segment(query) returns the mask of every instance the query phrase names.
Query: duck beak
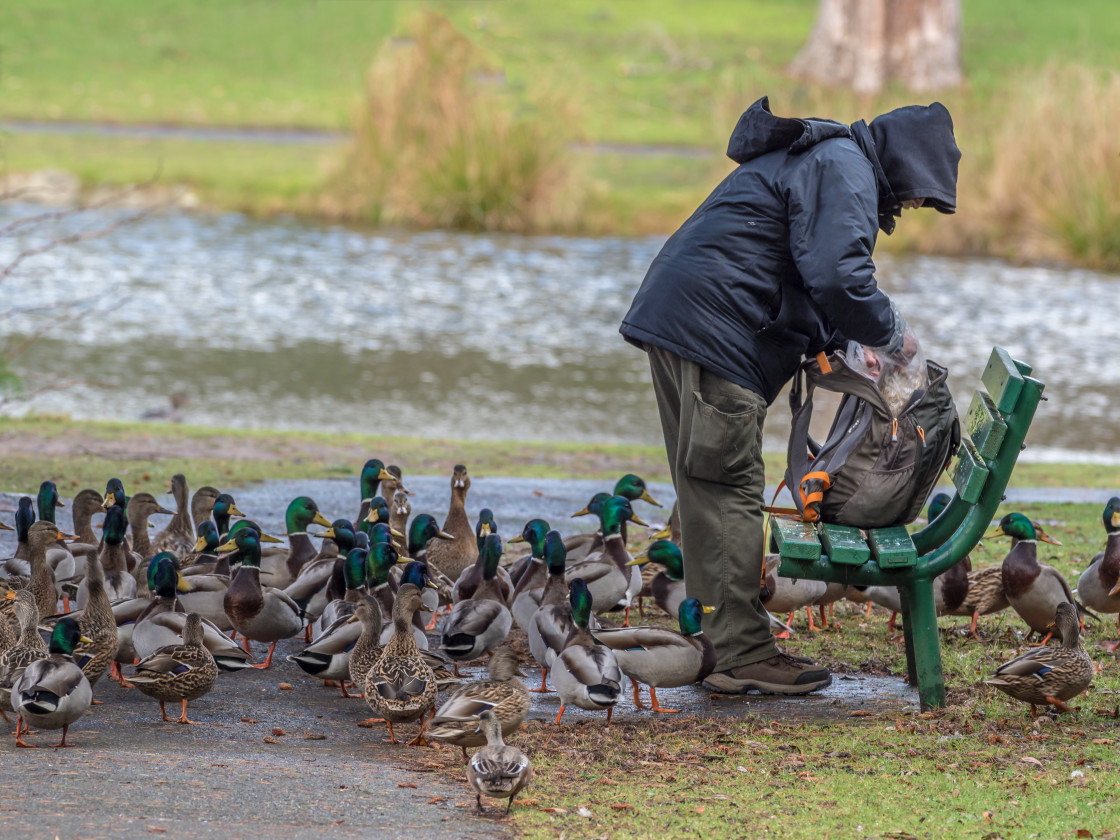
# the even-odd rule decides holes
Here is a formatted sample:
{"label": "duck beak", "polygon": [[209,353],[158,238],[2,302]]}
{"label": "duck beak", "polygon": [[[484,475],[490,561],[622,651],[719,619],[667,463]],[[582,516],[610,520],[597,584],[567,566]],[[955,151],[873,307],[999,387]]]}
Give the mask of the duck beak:
{"label": "duck beak", "polygon": [[1109,594],[1111,596],[1115,596],[1120,594],[1120,581],[1119,579],[1117,585],[1113,587]]}
{"label": "duck beak", "polygon": [[571,518],[574,518],[590,514],[590,510],[586,507],[571,515]]}
{"label": "duck beak", "polygon": [[331,522],[324,517],[320,511],[316,511],[314,518],[312,520],[313,523],[329,528],[331,526]]}
{"label": "duck beak", "polygon": [[716,607],[712,606],[702,606],[703,613],[708,614],[712,613],[716,611]]}
{"label": "duck beak", "polygon": [[56,498],[55,505],[56,507],[61,508],[65,507],[65,506],[61,500],[57,499]]}
{"label": "duck beak", "polygon": [[77,537],[74,535],[65,533],[60,530],[59,529],[57,539],[61,541],[68,542],[73,542],[77,540]]}
{"label": "duck beak", "polygon": [[426,585],[429,588],[431,588],[435,590],[438,590],[438,586],[433,582],[429,580]]}
{"label": "duck beak", "polygon": [[666,526],[652,535],[652,540],[669,539],[671,536],[671,529],[667,524]]}
{"label": "duck beak", "polygon": [[382,468],[378,474],[378,481],[396,481],[396,476],[386,470],[387,469]]}
{"label": "duck beak", "polygon": [[642,500],[654,505],[658,507],[664,507],[654,499],[652,497],[648,492],[648,490],[643,490],[642,494],[639,498]]}
{"label": "duck beak", "polygon": [[1036,528],[1036,535],[1039,541],[1048,543],[1057,546],[1062,546],[1061,542],[1051,537],[1040,528]]}
{"label": "duck beak", "polygon": [[283,541],[281,539],[265,533],[261,533],[260,537],[260,541],[264,543],[280,543]]}
{"label": "duck beak", "polygon": [[244,517],[245,515],[239,510],[235,504],[232,504],[229,509],[229,513],[231,516]]}
{"label": "duck beak", "polygon": [[398,547],[398,557],[397,564],[406,564],[411,561],[411,558],[407,556],[404,552],[403,547]]}
{"label": "duck beak", "polygon": [[235,540],[230,540],[217,546],[215,550],[219,553],[229,553],[238,550]]}
{"label": "duck beak", "polygon": [[79,636],[79,641],[80,643],[89,645],[94,643],[93,640],[83,634]]}
{"label": "duck beak", "polygon": [[115,503],[115,493],[107,493],[102,503],[102,507],[105,511],[112,507]]}
{"label": "duck beak", "polygon": [[177,575],[177,591],[185,593],[193,591],[194,589],[193,585],[179,572]]}
{"label": "duck beak", "polygon": [[350,617],[345,623],[349,624],[350,623],[355,623],[359,621],[358,615],[356,613]]}
{"label": "duck beak", "polygon": [[394,529],[390,528],[390,535],[400,540],[404,540],[406,538],[404,534]]}
{"label": "duck beak", "polygon": [[436,536],[441,539],[448,540],[454,540],[455,538],[454,536],[440,529]]}
{"label": "duck beak", "polygon": [[1001,536],[1006,536],[1006,532],[1003,530],[1002,526],[997,526],[995,529],[988,533],[983,536],[983,539],[987,539],[996,537]]}
{"label": "duck beak", "polygon": [[[491,535],[492,531],[489,523],[482,523],[480,530],[481,535],[486,536]],[[511,539],[510,542],[516,541]]]}
{"label": "duck beak", "polygon": [[175,513],[161,506],[159,506],[155,512],[155,513],[175,516]]}
{"label": "duck beak", "polygon": [[626,563],[627,566],[635,566],[644,565],[649,562],[648,559],[648,549],[634,556],[631,560]]}
{"label": "duck beak", "polygon": [[376,523],[381,520],[379,520],[379,512],[377,508],[372,508],[369,513],[365,519],[365,522],[372,524]]}
{"label": "duck beak", "polygon": [[649,527],[647,523],[642,520],[636,515],[632,513],[629,520],[630,521],[644,527]]}
{"label": "duck beak", "polygon": [[[527,542],[523,535],[518,535],[513,537],[508,540],[508,544],[522,543]],[[490,531],[486,530],[485,532],[488,536],[489,532]]]}
{"label": "duck beak", "polygon": [[199,552],[206,548],[207,544],[207,541],[205,537],[198,537],[194,546],[193,552]]}
{"label": "duck beak", "polygon": [[2,522],[0,522],[0,530],[15,530],[10,526],[6,525]]}
{"label": "duck beak", "polygon": [[326,531],[313,535],[319,538],[335,538],[335,533],[333,527],[329,527]]}

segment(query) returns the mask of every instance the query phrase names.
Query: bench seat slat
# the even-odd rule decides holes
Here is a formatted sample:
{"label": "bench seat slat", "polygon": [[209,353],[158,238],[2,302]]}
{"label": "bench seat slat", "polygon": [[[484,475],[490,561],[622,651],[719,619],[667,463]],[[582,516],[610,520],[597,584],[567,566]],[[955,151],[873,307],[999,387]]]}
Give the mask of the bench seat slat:
{"label": "bench seat slat", "polygon": [[783,558],[798,559],[814,561],[820,559],[822,552],[816,530],[810,522],[775,516],[771,518],[772,534],[776,548]]}
{"label": "bench seat slat", "polygon": [[870,559],[871,552],[859,529],[848,526],[829,524],[822,524],[819,529],[821,543],[831,562],[849,565],[862,565]]}
{"label": "bench seat slat", "polygon": [[903,525],[889,528],[875,529],[869,531],[867,541],[872,555],[881,567],[888,568],[894,568],[914,566],[917,560],[917,551],[907,530]]}

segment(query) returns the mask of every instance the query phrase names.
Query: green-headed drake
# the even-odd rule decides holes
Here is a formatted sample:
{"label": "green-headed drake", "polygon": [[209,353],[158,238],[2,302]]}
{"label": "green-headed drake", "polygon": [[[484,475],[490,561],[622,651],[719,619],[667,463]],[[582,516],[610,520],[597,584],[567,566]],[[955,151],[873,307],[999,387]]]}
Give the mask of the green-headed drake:
{"label": "green-headed drake", "polygon": [[649,592],[656,605],[671,616],[678,615],[680,603],[686,598],[684,583],[683,558],[680,548],[673,542],[667,539],[659,539],[651,543],[648,548],[636,555],[630,562],[635,565],[649,563],[653,563],[662,567],[649,582]]}
{"label": "green-headed drake", "polygon": [[582,709],[594,711],[606,709],[608,725],[619,697],[622,674],[613,651],[604,645],[597,643],[589,628],[593,599],[583,579],[577,578],[569,583],[569,597],[574,625],[562,651],[553,663],[551,674],[561,705],[553,724],[558,724],[567,706],[574,705]]}
{"label": "green-headed drake", "polygon": [[22,747],[35,747],[23,740],[20,727],[26,727],[25,734],[35,727],[40,730],[62,729],[62,740],[54,747],[71,747],[77,745],[65,743],[68,727],[88,711],[92,698],[91,685],[72,657],[77,645],[90,642],[82,634],[76,621],[64,617],[54,627],[49,644],[49,656],[29,662],[11,688],[11,703],[17,714],[16,745]]}
{"label": "green-headed drake", "polygon": [[628,625],[631,598],[641,590],[642,582],[641,574],[638,568],[630,565],[632,558],[627,551],[621,532],[624,522],[631,521],[641,525],[646,524],[634,514],[629,500],[621,496],[613,496],[600,506],[599,516],[604,545],[602,551],[574,564],[568,561],[567,578],[569,582],[577,577],[583,579],[592,595],[594,612],[601,613],[623,605],[625,612],[624,626]]}
{"label": "green-headed drake", "polygon": [[[522,543],[528,544],[531,553],[517,559],[510,567],[509,578],[515,586],[508,599],[516,622],[523,630],[527,630],[528,622],[539,605],[540,592],[546,582],[548,573],[544,557],[545,538],[551,529],[550,525],[546,520],[535,518],[528,521],[518,535],[509,540],[509,544]],[[527,597],[531,599],[531,604],[525,601]]]}
{"label": "green-headed drake", "polygon": [[463,661],[475,659],[493,650],[505,640],[512,625],[512,616],[506,604],[506,596],[497,579],[498,567],[502,553],[501,535],[491,534],[485,538],[482,553],[482,580],[468,599],[455,603],[442,628],[441,648],[452,660]]}
{"label": "green-headed drake", "polygon": [[673,713],[680,710],[661,708],[656,695],[656,687],[678,687],[702,681],[715,669],[716,657],[714,645],[702,631],[701,623],[703,614],[715,608],[702,606],[696,598],[681,601],[678,609],[679,633],[664,628],[642,627],[603,629],[594,632],[595,639],[613,650],[621,672],[631,678],[635,706],[642,708],[639,682],[650,686],[651,711]]}
{"label": "green-headed drake", "polygon": [[[1105,550],[1094,557],[1090,565],[1080,576],[1077,589],[1078,598],[1088,607],[1103,613],[1116,614],[1120,625],[1120,497],[1111,497],[1105,507],[1102,518],[1107,537]],[[1120,641],[1102,643],[1103,648],[1109,652],[1115,652],[1120,646]]]}
{"label": "green-headed drake", "polygon": [[378,489],[381,481],[394,481],[395,477],[387,470],[383,462],[378,459],[370,459],[365,462],[361,471],[359,481],[361,496],[361,502],[359,514],[355,521],[361,524],[365,522],[370,511],[370,501],[378,495]]}
{"label": "green-headed drake", "polygon": [[260,578],[260,532],[252,528],[243,528],[237,532],[232,540],[219,546],[219,552],[237,551],[241,560],[241,566],[234,575],[224,597],[223,606],[235,629],[244,636],[246,650],[250,640],[269,644],[269,651],[265,662],[252,667],[268,668],[278,641],[294,636],[304,628],[304,622],[298,604],[280,589],[262,586]]}
{"label": "green-headed drake", "polygon": [[563,539],[558,531],[552,530],[545,535],[543,551],[547,570],[547,579],[541,593],[539,606],[530,619],[526,629],[531,653],[541,668],[541,686],[532,692],[547,692],[547,674],[575,627],[569,600],[569,589],[565,580],[566,552]]}

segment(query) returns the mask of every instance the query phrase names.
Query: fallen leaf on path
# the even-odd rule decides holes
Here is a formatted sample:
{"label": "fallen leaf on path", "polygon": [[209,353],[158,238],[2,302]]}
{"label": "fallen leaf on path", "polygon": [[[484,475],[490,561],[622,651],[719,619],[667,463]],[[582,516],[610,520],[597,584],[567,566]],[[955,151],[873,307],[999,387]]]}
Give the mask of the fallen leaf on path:
{"label": "fallen leaf on path", "polygon": [[240,720],[241,722],[253,724],[258,723],[258,719],[250,717],[241,717]]}
{"label": "fallen leaf on path", "polygon": [[272,737],[266,736],[262,739],[264,743],[275,744],[279,743],[279,741]]}
{"label": "fallen leaf on path", "polygon": [[568,813],[566,809],[554,807],[543,807],[538,810],[544,812],[554,814],[563,814]]}
{"label": "fallen leaf on path", "polygon": [[279,689],[283,691],[290,691],[294,689],[290,683],[283,682],[278,684]]}
{"label": "fallen leaf on path", "polygon": [[623,803],[613,803],[609,806],[615,810],[633,810],[633,806],[629,804]]}
{"label": "fallen leaf on path", "polygon": [[304,740],[311,740],[315,741],[322,740],[327,740],[327,735],[319,733],[312,733],[308,731],[305,731],[304,736]]}
{"label": "fallen leaf on path", "polygon": [[872,716],[872,712],[865,710],[855,710],[850,713],[850,717],[867,717]]}
{"label": "fallen leaf on path", "polygon": [[398,783],[398,788],[418,789],[416,784],[407,782]]}
{"label": "fallen leaf on path", "polygon": [[287,733],[281,728],[274,728],[270,731],[272,735],[277,737],[286,736]]}

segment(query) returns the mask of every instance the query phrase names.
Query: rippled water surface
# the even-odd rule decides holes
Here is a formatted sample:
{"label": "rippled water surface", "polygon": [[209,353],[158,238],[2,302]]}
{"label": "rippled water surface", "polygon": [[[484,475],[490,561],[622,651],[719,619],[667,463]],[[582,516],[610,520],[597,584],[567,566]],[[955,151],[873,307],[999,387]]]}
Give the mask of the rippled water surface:
{"label": "rippled water surface", "polygon": [[[53,306],[91,298],[93,314],[55,328],[20,359],[31,389],[67,378],[85,380],[76,388],[36,396],[33,407],[85,417],[132,419],[164,405],[172,391],[190,395],[182,419],[199,424],[308,428],[451,437],[659,442],[660,434],[644,355],[621,340],[616,328],[662,239],[600,239],[432,233],[369,233],[292,221],[261,222],[230,214],[214,215],[168,212],[120,229],[108,237],[59,249],[27,261],[2,287],[0,337],[17,343],[43,324]],[[1120,455],[1120,427],[1110,416],[1120,394],[1120,367],[1111,364],[1115,314],[1120,308],[1120,278],[1085,271],[1015,267],[992,261],[880,258],[880,281],[898,302],[931,357],[948,366],[958,401],[966,406],[993,343],[1033,365],[1048,394],[1029,436],[1035,458]],[[783,448],[786,418],[780,397],[767,420],[767,446]],[[42,208],[6,207],[0,213],[1,225]],[[34,242],[0,239],[0,260]]]}

